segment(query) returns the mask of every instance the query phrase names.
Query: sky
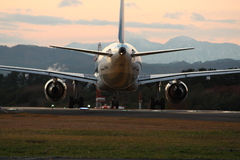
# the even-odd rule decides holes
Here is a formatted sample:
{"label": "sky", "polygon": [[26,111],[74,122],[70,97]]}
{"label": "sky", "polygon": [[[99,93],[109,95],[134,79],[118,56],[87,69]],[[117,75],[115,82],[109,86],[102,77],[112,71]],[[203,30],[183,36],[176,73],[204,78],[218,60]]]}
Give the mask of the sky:
{"label": "sky", "polygon": [[[119,13],[120,0],[1,0],[0,11],[0,45],[13,46],[19,44],[26,44],[42,46],[57,45],[65,46],[72,42],[88,43],[109,42],[117,41]],[[188,36],[199,41],[207,41],[215,43],[235,43],[240,45],[240,0],[125,0],[125,35],[126,39],[131,38],[143,38],[154,42],[165,43],[170,39],[179,36]]]}

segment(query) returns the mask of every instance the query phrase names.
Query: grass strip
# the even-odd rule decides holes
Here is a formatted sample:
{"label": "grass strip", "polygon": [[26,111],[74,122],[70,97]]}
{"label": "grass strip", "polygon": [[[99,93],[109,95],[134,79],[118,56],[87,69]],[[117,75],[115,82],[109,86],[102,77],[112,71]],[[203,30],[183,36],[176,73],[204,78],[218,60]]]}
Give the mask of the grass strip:
{"label": "grass strip", "polygon": [[239,159],[240,155],[240,124],[236,122],[218,122],[196,121],[178,120],[147,118],[134,118],[112,117],[69,116],[52,116],[25,114],[19,114],[15,115],[7,114],[0,114],[0,157],[49,157],[53,156],[70,157],[101,158],[126,158],[167,159]]}

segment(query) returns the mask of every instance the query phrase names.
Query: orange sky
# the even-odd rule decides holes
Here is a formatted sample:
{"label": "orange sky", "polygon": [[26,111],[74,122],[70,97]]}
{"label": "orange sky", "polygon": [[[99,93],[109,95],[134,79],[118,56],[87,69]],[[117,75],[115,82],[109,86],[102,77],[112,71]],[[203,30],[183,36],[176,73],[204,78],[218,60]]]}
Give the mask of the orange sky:
{"label": "orange sky", "polygon": [[[8,0],[1,2],[0,9],[0,45],[33,44],[43,46],[48,46],[49,44],[60,45],[66,45],[72,42],[91,43],[117,41],[117,36],[119,13],[119,0]],[[181,35],[188,36],[200,41],[208,41],[218,43],[230,42],[240,45],[240,0],[147,0],[125,0],[125,4],[126,38],[144,38],[156,42],[165,43],[170,39]]]}

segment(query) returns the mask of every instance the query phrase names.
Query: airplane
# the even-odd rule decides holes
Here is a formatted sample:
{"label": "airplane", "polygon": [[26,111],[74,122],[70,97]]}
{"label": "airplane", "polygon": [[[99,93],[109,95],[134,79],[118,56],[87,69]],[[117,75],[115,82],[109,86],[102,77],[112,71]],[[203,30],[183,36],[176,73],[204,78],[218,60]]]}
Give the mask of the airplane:
{"label": "airplane", "polygon": [[[152,51],[138,52],[132,45],[125,42],[124,27],[124,0],[120,0],[120,11],[119,22],[118,41],[109,45],[102,50],[93,50],[74,48],[64,47],[52,45],[49,47],[74,51],[76,51],[81,53],[94,54],[96,62],[95,72],[93,75],[89,75],[81,73],[74,73],[54,71],[44,70],[40,69],[9,66],[0,65],[0,70],[22,72],[26,74],[37,74],[50,76],[54,77],[47,82],[46,83],[44,89],[45,96],[50,102],[54,103],[62,101],[66,96],[67,86],[64,80],[68,79],[73,81],[74,97],[69,97],[69,107],[72,108],[76,103],[81,107],[85,106],[83,97],[78,97],[78,89],[77,89],[79,82],[96,85],[98,90],[103,91],[112,92],[116,94],[120,92],[129,92],[136,91],[140,85],[151,83],[157,83],[159,87],[157,90],[157,97],[151,99],[151,106],[152,110],[156,106],[160,106],[161,109],[165,109],[165,99],[159,97],[160,90],[162,81],[169,81],[165,88],[165,92],[166,98],[169,102],[178,104],[183,102],[186,98],[188,94],[188,89],[186,84],[182,81],[180,79],[191,77],[195,77],[204,76],[209,77],[213,75],[240,73],[240,69],[217,70],[211,71],[194,72],[176,73],[166,74],[140,75],[142,65],[141,57],[150,55],[167,53],[194,49],[194,47]],[[112,106],[118,107],[119,105],[116,97],[114,95],[112,102]]]}

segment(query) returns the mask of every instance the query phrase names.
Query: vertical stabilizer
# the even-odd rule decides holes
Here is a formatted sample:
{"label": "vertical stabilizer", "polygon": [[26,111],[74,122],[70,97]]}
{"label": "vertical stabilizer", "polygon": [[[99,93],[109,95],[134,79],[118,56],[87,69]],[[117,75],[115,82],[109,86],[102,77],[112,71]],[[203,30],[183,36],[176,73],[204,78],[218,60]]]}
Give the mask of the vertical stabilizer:
{"label": "vertical stabilizer", "polygon": [[119,26],[119,30],[118,37],[119,43],[124,43],[125,39],[124,41],[124,0],[121,0],[120,5],[120,13]]}

